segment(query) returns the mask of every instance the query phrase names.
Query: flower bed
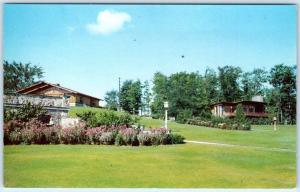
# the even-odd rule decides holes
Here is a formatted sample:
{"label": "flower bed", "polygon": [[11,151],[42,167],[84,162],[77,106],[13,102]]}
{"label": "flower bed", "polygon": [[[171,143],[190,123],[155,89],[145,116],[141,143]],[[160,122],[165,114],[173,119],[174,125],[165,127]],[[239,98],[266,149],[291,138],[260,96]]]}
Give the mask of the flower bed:
{"label": "flower bed", "polygon": [[[216,128],[224,129],[229,130],[251,130],[251,125],[248,123],[236,123],[232,121],[232,122],[228,120],[224,120],[223,123],[221,120],[215,121],[209,121],[197,119],[188,119],[187,122],[187,124],[189,124],[201,126]],[[227,122],[224,122],[225,121]]]}
{"label": "flower bed", "polygon": [[175,134],[169,132],[171,131],[164,128],[154,128],[147,131],[142,131],[138,128],[128,127],[124,125],[116,126],[109,126],[105,125],[92,128],[88,128],[85,123],[81,122],[71,127],[62,129],[60,126],[54,126],[50,127],[40,121],[34,119],[28,122],[23,122],[14,120],[5,123],[4,128],[4,140],[5,144],[80,144],[123,145],[136,146],[143,145],[147,146],[152,145],[158,145],[175,144],[184,143],[184,139],[182,136]]}

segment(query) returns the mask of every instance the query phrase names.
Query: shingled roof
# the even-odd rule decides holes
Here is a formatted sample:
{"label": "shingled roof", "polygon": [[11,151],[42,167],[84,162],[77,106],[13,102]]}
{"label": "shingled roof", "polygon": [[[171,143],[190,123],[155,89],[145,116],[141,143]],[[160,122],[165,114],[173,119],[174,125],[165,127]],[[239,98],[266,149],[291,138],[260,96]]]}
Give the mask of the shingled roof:
{"label": "shingled roof", "polygon": [[47,89],[51,87],[55,87],[62,90],[66,91],[68,93],[76,94],[88,97],[99,100],[103,100],[102,99],[91,96],[74,90],[60,86],[60,84],[54,84],[43,81],[40,81],[30,86],[17,91],[17,93],[26,94],[30,94],[36,91],[44,89]]}

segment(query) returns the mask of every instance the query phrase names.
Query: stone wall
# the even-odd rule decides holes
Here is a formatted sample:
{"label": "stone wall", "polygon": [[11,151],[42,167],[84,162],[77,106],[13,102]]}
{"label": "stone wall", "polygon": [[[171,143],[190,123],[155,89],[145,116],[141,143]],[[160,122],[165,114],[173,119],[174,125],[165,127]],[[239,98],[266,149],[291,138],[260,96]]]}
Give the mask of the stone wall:
{"label": "stone wall", "polygon": [[11,108],[13,109],[21,107],[25,103],[29,102],[33,104],[40,104],[44,106],[44,107],[48,112],[51,116],[50,124],[61,124],[61,119],[64,118],[68,117],[69,107],[69,102],[67,98],[61,97],[40,96],[38,95],[17,94],[16,94],[13,94],[9,95],[4,95],[3,99],[4,107],[5,108]]}
{"label": "stone wall", "polygon": [[21,94],[12,94],[8,95],[4,95],[3,100],[4,104],[8,104],[19,105],[26,104],[24,103],[29,102],[35,104],[42,104],[43,106],[52,107],[69,107],[69,100],[66,98],[62,97],[44,96],[37,95]]}

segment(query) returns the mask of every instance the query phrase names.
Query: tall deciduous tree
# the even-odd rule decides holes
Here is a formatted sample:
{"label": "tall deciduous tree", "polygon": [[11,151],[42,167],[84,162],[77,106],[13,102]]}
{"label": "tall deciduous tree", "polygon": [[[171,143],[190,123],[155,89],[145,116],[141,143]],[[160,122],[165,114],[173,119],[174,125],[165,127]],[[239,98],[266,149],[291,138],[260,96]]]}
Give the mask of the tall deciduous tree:
{"label": "tall deciduous tree", "polygon": [[33,84],[42,78],[44,73],[41,67],[35,66],[37,65],[32,65],[29,63],[24,64],[22,63],[17,63],[14,61],[11,63],[4,61],[3,65],[4,71],[4,93],[14,92],[20,89],[24,88]]}
{"label": "tall deciduous tree", "polygon": [[268,82],[268,78],[267,73],[265,70],[257,68],[258,69],[255,69],[251,72],[247,72],[243,73],[241,79],[242,99],[245,100],[250,100],[253,96],[258,95],[260,95],[265,96],[266,92],[265,84]]}
{"label": "tall deciduous tree", "polygon": [[107,92],[104,98],[104,99],[106,103],[106,107],[112,110],[117,110],[118,106],[118,92],[116,90],[112,90],[112,91]]}
{"label": "tall deciduous tree", "polygon": [[242,70],[238,67],[228,66],[224,66],[226,67],[219,67],[219,77],[220,85],[223,96],[223,100],[226,101],[233,101],[237,100],[241,98],[241,92],[238,81],[240,76],[241,76]]}
{"label": "tall deciduous tree", "polygon": [[168,98],[168,88],[169,90],[168,81],[168,77],[159,72],[157,72],[154,74],[153,81],[153,89],[152,87],[153,95],[153,102],[151,106],[151,111],[156,114],[162,115],[164,113],[164,109],[163,104]]}
{"label": "tall deciduous tree", "polygon": [[283,64],[278,64],[280,65],[276,65],[271,69],[270,74],[270,80],[269,78],[270,83],[276,90],[277,96],[278,98],[276,106],[278,106],[278,115],[279,119],[281,122],[286,121],[290,123],[295,119],[296,111],[296,66],[287,66]]}
{"label": "tall deciduous tree", "polygon": [[205,72],[204,79],[206,92],[207,94],[209,103],[213,103],[221,101],[221,95],[222,95],[220,91],[220,85],[219,80],[216,73],[213,69],[207,68]]}
{"label": "tall deciduous tree", "polygon": [[142,100],[141,102],[142,96],[142,88],[141,83],[139,80],[137,81],[128,80],[124,82],[121,88],[120,95],[120,105],[122,109],[132,114],[137,114],[142,104]]}
{"label": "tall deciduous tree", "polygon": [[143,94],[142,99],[142,112],[146,114],[146,115],[150,115],[150,104],[152,95],[151,92],[149,84],[149,82],[147,80],[143,82],[142,89]]}
{"label": "tall deciduous tree", "polygon": [[154,97],[154,101],[152,107],[154,113],[162,115],[164,111],[163,102],[168,100],[169,104],[169,112],[170,116],[178,117],[178,115],[182,113],[189,114],[197,116],[201,115],[206,116],[209,110],[209,104],[206,93],[204,79],[202,76],[196,73],[179,72],[179,73],[172,74],[169,78],[160,73],[156,73],[154,76],[154,85],[153,89]]}

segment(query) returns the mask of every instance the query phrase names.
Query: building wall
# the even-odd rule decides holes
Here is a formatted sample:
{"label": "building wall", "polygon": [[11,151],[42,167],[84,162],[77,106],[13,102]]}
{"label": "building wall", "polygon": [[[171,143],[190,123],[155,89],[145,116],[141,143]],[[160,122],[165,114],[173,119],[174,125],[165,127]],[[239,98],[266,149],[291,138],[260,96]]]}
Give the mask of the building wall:
{"label": "building wall", "polygon": [[[231,104],[233,105],[227,104],[217,104],[212,107],[211,111],[214,116],[221,117],[234,117],[236,112],[236,104]],[[251,116],[264,117],[266,116],[265,112],[264,108],[265,110],[264,104],[260,103],[244,103],[242,104],[244,112],[247,115]]]}
{"label": "building wall", "polygon": [[10,95],[4,95],[3,100],[5,110],[6,109],[10,108],[11,109],[16,109],[20,107],[24,104],[28,102],[32,103],[33,104],[39,104],[43,105],[44,109],[46,109],[51,117],[51,123],[49,124],[59,124],[62,117],[67,117],[69,109],[69,105],[68,100],[62,97],[44,96],[37,95],[19,94],[14,94]]}
{"label": "building wall", "polygon": [[98,107],[99,105],[99,100],[91,98],[91,97],[84,96],[80,95],[76,95],[76,106],[93,106]]}
{"label": "building wall", "polygon": [[[69,102],[70,106],[94,106],[98,107],[99,105],[99,100],[98,100],[88,97],[80,95],[72,94],[68,93],[65,91],[61,89],[54,87],[53,87],[51,88],[37,92],[34,94],[41,95],[50,96],[63,97],[65,93],[66,94],[70,95]],[[94,105],[91,104],[95,103],[94,104]]]}
{"label": "building wall", "polygon": [[55,87],[50,87],[52,88],[48,88],[48,89],[37,92],[35,93],[39,95],[52,96],[57,96],[62,97],[66,92],[62,90]]}

